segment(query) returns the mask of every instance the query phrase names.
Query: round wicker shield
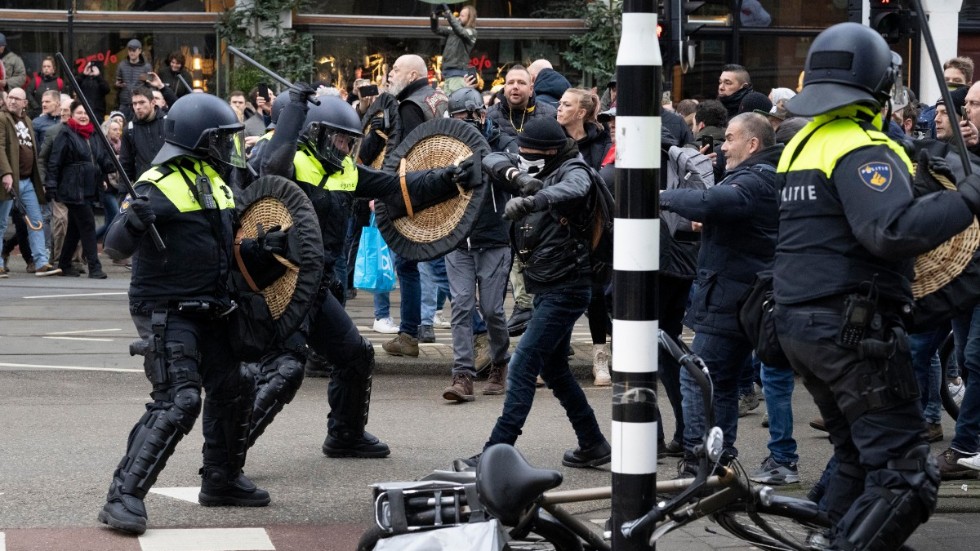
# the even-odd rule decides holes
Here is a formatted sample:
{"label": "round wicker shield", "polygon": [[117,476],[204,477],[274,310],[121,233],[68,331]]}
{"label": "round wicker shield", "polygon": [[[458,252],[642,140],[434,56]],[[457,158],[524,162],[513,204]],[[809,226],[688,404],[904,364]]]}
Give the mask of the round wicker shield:
{"label": "round wicker shield", "polygon": [[[914,278],[912,285],[913,296],[916,300],[933,293],[947,285],[963,271],[970,262],[980,243],[980,226],[975,218],[967,229],[951,238],[934,249],[916,258],[914,269]],[[934,173],[933,175],[946,189],[956,190],[955,184],[942,175]]]}
{"label": "round wicker shield", "polygon": [[[479,215],[483,200],[488,192],[484,184],[471,190],[457,194],[440,203],[418,211],[414,215],[391,219],[383,202],[376,202],[377,224],[388,246],[402,257],[410,260],[425,261],[440,257],[454,249],[466,238]],[[441,168],[458,163],[476,152],[486,155],[490,152],[487,142],[472,125],[455,119],[441,118],[421,124],[401,142],[397,148],[385,158],[384,171],[397,173],[401,160],[405,158],[405,170],[409,172]]]}
{"label": "round wicker shield", "polygon": [[[290,259],[276,257],[288,269],[278,279],[258,291],[262,294],[276,324],[279,336],[289,336],[305,318],[318,290],[323,266],[323,249],[321,233],[312,204],[300,188],[287,178],[268,175],[259,178],[238,195],[239,227],[236,234],[236,241],[256,237],[259,223],[266,229],[278,226],[294,235],[289,253]],[[292,250],[292,243],[299,243],[299,251]]]}

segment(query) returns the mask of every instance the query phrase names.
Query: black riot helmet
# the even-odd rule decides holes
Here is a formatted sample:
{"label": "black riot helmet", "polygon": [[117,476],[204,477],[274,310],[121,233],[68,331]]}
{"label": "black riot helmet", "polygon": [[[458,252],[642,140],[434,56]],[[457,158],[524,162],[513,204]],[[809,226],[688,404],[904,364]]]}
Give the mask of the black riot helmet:
{"label": "black riot helmet", "polygon": [[[459,119],[469,123],[480,129],[481,121],[480,114],[486,111],[482,96],[479,92],[472,88],[468,87],[464,87],[453,92],[448,99],[448,113],[451,117]],[[465,117],[460,115],[465,113]]]}
{"label": "black riot helmet", "polygon": [[332,96],[319,96],[320,105],[311,105],[306,117],[300,139],[330,172],[340,170],[346,157],[356,161],[363,136],[360,121],[353,107],[338,97]]}
{"label": "black riot helmet", "polygon": [[893,85],[901,83],[901,58],[890,50],[885,40],[874,29],[855,23],[848,22],[832,26],[822,32],[814,39],[807,56],[802,91],[788,102],[787,109],[793,114],[803,116],[816,116],[850,104],[863,104],[879,110],[891,93]]}
{"label": "black riot helmet", "polygon": [[228,103],[210,94],[199,93],[182,96],[171,107],[164,121],[164,144],[152,161],[155,166],[179,156],[189,156],[203,160],[212,160],[232,167],[245,168],[244,127]]}

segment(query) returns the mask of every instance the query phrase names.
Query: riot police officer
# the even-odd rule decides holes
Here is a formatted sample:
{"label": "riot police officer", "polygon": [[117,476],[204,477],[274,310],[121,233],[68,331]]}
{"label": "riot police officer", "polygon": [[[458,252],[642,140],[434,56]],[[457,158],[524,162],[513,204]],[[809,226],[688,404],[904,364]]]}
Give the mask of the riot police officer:
{"label": "riot police officer", "polygon": [[[203,406],[204,454],[199,502],[203,505],[267,506],[270,494],[256,487],[242,472],[246,450],[246,436],[251,407],[251,381],[243,376],[229,341],[228,315],[234,307],[226,285],[233,240],[234,195],[227,183],[233,170],[244,167],[243,128],[226,102],[207,94],[188,94],[175,102],[165,124],[165,143],[136,184],[137,198],[131,200],[107,232],[105,248],[113,259],[134,256],[129,294],[131,315],[143,341],[135,342],[130,352],[143,354],[146,374],[153,386],[146,412],[129,434],[126,453],[113,474],[106,502],[98,516],[100,521],[119,531],[137,534],[145,532],[147,516],[143,500],[182,437],[190,431]],[[284,253],[284,248],[271,246],[274,237],[282,242],[282,231],[258,244],[261,251]],[[147,230],[153,224],[163,238],[165,249],[158,251]]]}
{"label": "riot police officer", "polygon": [[[419,210],[452,196],[460,187],[468,189],[482,182],[479,159],[467,159],[459,167],[407,173],[402,180],[398,175],[381,172],[355,163],[363,135],[360,122],[353,107],[336,97],[319,97],[319,105],[310,105],[306,99],[312,91],[300,86],[290,90],[291,101],[282,108],[275,132],[264,153],[261,173],[284,176],[293,180],[310,198],[319,221],[324,248],[323,282],[307,326],[283,343],[283,351],[269,355],[258,368],[254,416],[250,438],[252,444],[284,405],[291,400],[302,381],[306,345],[334,366],[328,389],[329,414],[327,435],[321,450],[329,457],[381,458],[390,454],[389,446],[365,430],[368,416],[375,351],[370,342],[362,337],[342,305],[344,285],[334,278],[333,264],[343,251],[347,225],[337,222],[348,219],[353,198],[383,198],[392,216],[397,218],[410,209]],[[411,206],[404,204],[410,197]]]}
{"label": "riot police officer", "polygon": [[[902,148],[882,134],[880,112],[894,85],[901,85],[900,60],[878,33],[857,23],[843,23],[826,29],[815,39],[807,56],[803,91],[786,106],[793,114],[815,117],[786,147],[777,169],[780,192],[779,226],[774,268],[775,316],[778,339],[793,368],[801,374],[824,419],[840,463],[826,496],[834,526],[832,548],[846,550],[897,550],[918,525],[925,522],[935,509],[939,479],[936,462],[929,453],[903,319],[910,310],[913,257],[932,249],[967,227],[980,209],[980,179],[972,176],[960,184],[959,191],[941,191],[914,197],[910,177],[912,164]],[[927,178],[928,158],[921,159],[915,179]]]}

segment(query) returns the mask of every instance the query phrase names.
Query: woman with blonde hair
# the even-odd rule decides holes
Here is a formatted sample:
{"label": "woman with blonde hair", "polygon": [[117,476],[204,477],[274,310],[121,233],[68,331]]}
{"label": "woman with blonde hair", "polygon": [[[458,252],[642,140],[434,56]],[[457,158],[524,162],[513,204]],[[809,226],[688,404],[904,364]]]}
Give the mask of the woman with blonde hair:
{"label": "woman with blonde hair", "polygon": [[[570,88],[562,95],[558,105],[557,119],[568,137],[575,141],[586,164],[598,171],[604,158],[612,145],[611,139],[605,127],[596,120],[601,101],[595,92],[580,88]],[[593,373],[595,386],[611,386],[611,377],[609,371],[610,352],[607,343],[607,334],[611,334],[611,322],[606,297],[606,288],[612,275],[608,269],[601,273],[592,270],[592,298],[587,312],[593,345]],[[604,185],[600,178],[596,178],[593,185]]]}
{"label": "woman with blonde hair", "polygon": [[601,168],[601,163],[611,145],[611,139],[602,124],[597,121],[600,104],[599,98],[593,91],[581,88],[570,88],[562,95],[558,105],[557,119],[567,135],[577,143],[579,150],[587,164],[597,171]]}

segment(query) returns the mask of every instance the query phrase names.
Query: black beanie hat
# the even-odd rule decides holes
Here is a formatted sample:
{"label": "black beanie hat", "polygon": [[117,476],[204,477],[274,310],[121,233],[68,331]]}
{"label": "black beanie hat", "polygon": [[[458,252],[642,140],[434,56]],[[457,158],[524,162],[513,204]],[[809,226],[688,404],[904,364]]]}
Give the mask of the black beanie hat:
{"label": "black beanie hat", "polygon": [[765,94],[755,91],[751,91],[744,96],[739,106],[738,111],[739,114],[748,112],[752,112],[755,110],[762,110],[768,113],[772,108],[773,104]]}
{"label": "black beanie hat", "polygon": [[523,132],[518,135],[517,140],[520,147],[543,150],[554,149],[560,149],[566,144],[567,138],[562,127],[554,117],[542,116],[534,117],[524,125]]}

